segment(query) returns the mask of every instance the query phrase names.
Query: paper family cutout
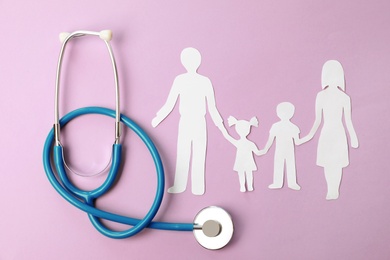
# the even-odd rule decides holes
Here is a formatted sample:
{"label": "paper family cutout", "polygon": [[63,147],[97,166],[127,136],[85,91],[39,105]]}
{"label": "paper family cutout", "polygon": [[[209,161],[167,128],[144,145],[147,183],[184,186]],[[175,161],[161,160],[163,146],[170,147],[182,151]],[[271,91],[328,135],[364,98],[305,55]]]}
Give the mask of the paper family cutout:
{"label": "paper family cutout", "polygon": [[152,121],[152,126],[156,127],[171,113],[178,99],[180,98],[180,115],[174,185],[168,189],[168,193],[180,193],[186,191],[190,162],[192,166],[191,172],[192,194],[201,195],[205,193],[205,165],[207,141],[207,133],[205,116],[208,110],[214,123],[219,129],[227,140],[237,148],[233,170],[238,173],[240,188],[240,192],[253,191],[253,173],[257,168],[253,155],[265,155],[274,142],[275,144],[274,169],[273,183],[269,185],[269,189],[278,189],[283,187],[284,173],[286,171],[288,187],[294,190],[302,189],[297,182],[295,156],[295,145],[300,145],[312,139],[323,120],[323,127],[320,135],[317,152],[317,165],[323,167],[327,186],[327,200],[333,200],[338,198],[343,168],[349,164],[348,155],[348,144],[345,130],[342,122],[343,114],[353,149],[358,147],[358,139],[351,120],[351,103],[350,98],[345,92],[344,72],[340,62],[333,60],[327,61],[324,65],[322,71],[322,90],[317,94],[315,112],[315,121],[309,134],[301,139],[299,138],[300,130],[291,120],[295,111],[294,105],[288,102],[280,103],[277,107],[277,115],[281,120],[273,124],[269,132],[269,137],[264,149],[259,150],[254,142],[247,139],[252,126],[258,126],[258,120],[254,116],[250,121],[238,120],[230,115],[228,122],[229,126],[234,126],[240,138],[237,140],[230,136],[224,126],[222,118],[217,110],[213,87],[210,79],[197,73],[199,67],[201,63],[201,55],[199,51],[193,48],[185,48],[181,54],[181,61],[187,72],[176,77],[174,81],[167,99]]}

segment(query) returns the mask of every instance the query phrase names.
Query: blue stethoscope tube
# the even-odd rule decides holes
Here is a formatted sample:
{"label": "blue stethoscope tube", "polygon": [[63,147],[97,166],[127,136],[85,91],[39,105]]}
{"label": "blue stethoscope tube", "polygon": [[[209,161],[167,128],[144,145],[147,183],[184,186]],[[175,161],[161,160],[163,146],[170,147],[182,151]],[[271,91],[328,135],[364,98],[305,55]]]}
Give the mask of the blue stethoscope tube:
{"label": "blue stethoscope tube", "polygon": [[[136,133],[147,147],[152,156],[156,168],[157,176],[157,185],[156,196],[150,209],[143,219],[136,219],[112,213],[99,209],[94,206],[95,200],[108,191],[112,186],[118,174],[121,160],[121,144],[114,144],[112,150],[112,164],[106,180],[101,186],[93,190],[89,191],[80,190],[72,184],[68,178],[65,170],[62,156],[63,150],[62,146],[58,145],[53,146],[54,140],[54,129],[51,130],[45,142],[43,152],[43,163],[46,174],[51,184],[63,198],[76,207],[88,213],[90,220],[94,226],[99,232],[108,237],[118,239],[130,237],[138,233],[147,227],[156,229],[182,231],[193,231],[194,227],[194,223],[182,223],[152,222],[162,202],[164,190],[164,172],[162,162],[156,147],[148,136],[136,123],[126,116],[121,115],[120,121]],[[85,107],[73,111],[65,115],[60,121],[60,126],[63,127],[71,120],[79,116],[87,114],[99,114],[115,118],[115,111],[110,109],[99,107]],[[99,219],[103,219],[133,226],[132,228],[122,231],[113,231],[104,226]],[[59,178],[56,177],[51,160],[51,153],[52,149],[55,168]]]}

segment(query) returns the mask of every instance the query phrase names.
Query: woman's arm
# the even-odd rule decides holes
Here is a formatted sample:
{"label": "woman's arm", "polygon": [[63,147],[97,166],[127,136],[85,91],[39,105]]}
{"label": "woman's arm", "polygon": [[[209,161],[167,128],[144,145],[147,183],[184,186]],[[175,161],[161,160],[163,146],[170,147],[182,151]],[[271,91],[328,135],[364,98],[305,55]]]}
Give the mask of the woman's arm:
{"label": "woman's arm", "polygon": [[315,121],[308,135],[304,137],[299,140],[299,144],[297,143],[298,145],[306,142],[312,139],[317,131],[322,121],[322,104],[320,96],[319,98],[320,92],[317,96],[316,100],[315,113]]}
{"label": "woman's arm", "polygon": [[299,133],[297,133],[293,136],[294,144],[296,145],[300,145],[304,143],[303,141],[303,137],[301,140],[299,137]]}
{"label": "woman's arm", "polygon": [[351,102],[349,97],[348,96],[348,100],[344,107],[343,106],[344,112],[344,116],[347,129],[348,132],[350,136],[351,142],[351,147],[356,148],[358,148],[359,144],[358,140],[357,135],[353,126],[351,116]]}

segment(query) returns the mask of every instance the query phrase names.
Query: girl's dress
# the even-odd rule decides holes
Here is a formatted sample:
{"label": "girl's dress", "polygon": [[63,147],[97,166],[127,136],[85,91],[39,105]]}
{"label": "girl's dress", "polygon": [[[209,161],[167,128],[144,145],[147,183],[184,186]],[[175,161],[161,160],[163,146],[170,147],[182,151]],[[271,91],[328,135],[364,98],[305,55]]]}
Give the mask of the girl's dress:
{"label": "girl's dress", "polygon": [[243,138],[244,139],[236,140],[234,143],[237,149],[235,162],[234,165],[234,171],[240,172],[245,171],[256,171],[257,167],[255,161],[253,157],[253,152],[257,150],[257,149],[256,145],[252,142],[248,140]]}

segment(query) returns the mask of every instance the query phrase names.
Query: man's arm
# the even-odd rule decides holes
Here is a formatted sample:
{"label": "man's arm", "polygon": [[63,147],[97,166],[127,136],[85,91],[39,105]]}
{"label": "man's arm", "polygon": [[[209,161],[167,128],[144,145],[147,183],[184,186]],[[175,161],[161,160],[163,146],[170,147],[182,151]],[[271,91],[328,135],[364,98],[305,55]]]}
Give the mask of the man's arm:
{"label": "man's arm", "polygon": [[254,145],[253,150],[254,153],[258,156],[264,155],[266,152],[265,150],[259,150],[257,146],[255,145],[257,144],[252,144]]}
{"label": "man's arm", "polygon": [[212,84],[210,80],[208,80],[208,84],[206,94],[206,100],[209,112],[212,119],[214,123],[219,129],[223,134],[224,136],[228,135],[227,131],[223,123],[223,120],[217,109],[216,104],[215,98],[214,91]]}
{"label": "man's arm", "polygon": [[152,122],[152,126],[155,127],[157,126],[167,117],[169,113],[171,113],[175,105],[180,93],[179,90],[179,86],[177,78],[175,78],[171,89],[165,104],[162,107],[157,113],[155,118],[153,118]]}

